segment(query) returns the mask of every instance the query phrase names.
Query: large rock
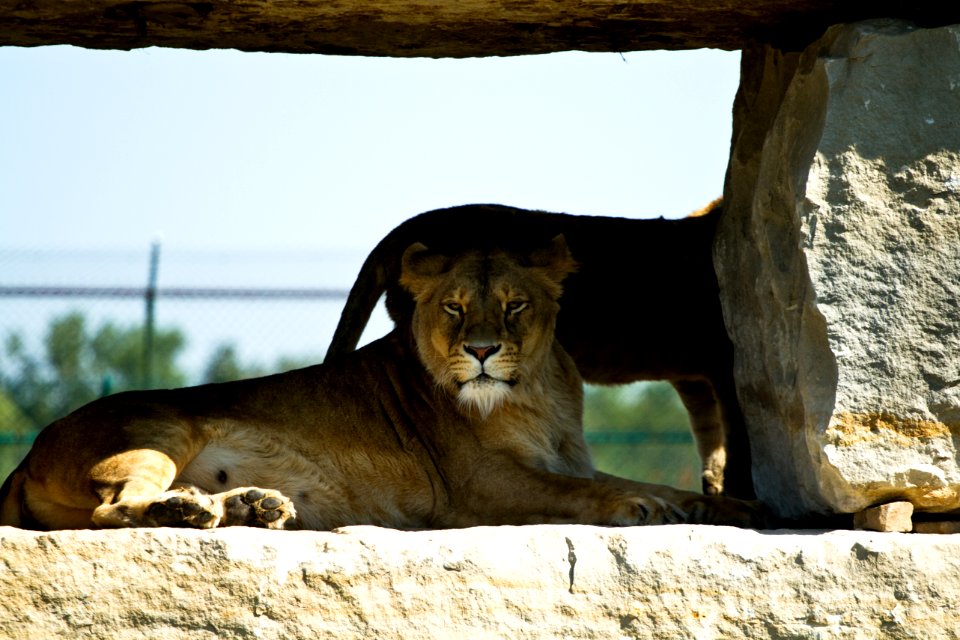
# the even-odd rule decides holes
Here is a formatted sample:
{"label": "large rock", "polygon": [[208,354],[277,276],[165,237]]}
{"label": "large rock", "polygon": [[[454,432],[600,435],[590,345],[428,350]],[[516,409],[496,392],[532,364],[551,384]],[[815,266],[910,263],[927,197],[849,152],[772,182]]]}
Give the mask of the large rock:
{"label": "large rock", "polygon": [[332,532],[275,532],[242,528],[205,532],[189,530],[130,530],[35,533],[0,527],[0,638],[163,638],[168,640],[214,638],[546,638],[957,638],[956,602],[960,601],[960,536],[852,532],[808,533],[747,531],[722,527],[676,526],[618,529],[579,526],[491,527],[457,531],[402,532],[365,527]]}
{"label": "large rock", "polygon": [[898,499],[911,501],[919,510],[942,511],[960,508],[960,469],[956,445],[960,430],[960,26],[918,30],[904,23],[884,22],[835,27],[801,54],[786,54],[767,46],[744,52],[744,78],[735,108],[735,136],[727,187],[728,214],[719,233],[716,254],[727,322],[738,350],[736,377],[753,444],[754,473],[760,495],[787,516],[816,511],[856,512],[872,504]]}
{"label": "large rock", "polygon": [[273,0],[269,2],[245,0],[172,1],[168,0],[70,0],[0,0],[0,45],[30,46],[59,44],[122,49],[152,46],[204,49],[211,48],[357,55],[458,57],[527,54],[566,50],[618,52],[649,49],[740,48],[759,39],[791,44],[816,38],[830,24],[873,17],[895,16],[944,24],[960,20],[960,6],[953,2],[938,0],[878,2],[874,0],[768,0],[762,2],[739,0],[646,0],[640,1],[578,0],[574,2],[539,0],[425,2],[421,0],[337,0]]}

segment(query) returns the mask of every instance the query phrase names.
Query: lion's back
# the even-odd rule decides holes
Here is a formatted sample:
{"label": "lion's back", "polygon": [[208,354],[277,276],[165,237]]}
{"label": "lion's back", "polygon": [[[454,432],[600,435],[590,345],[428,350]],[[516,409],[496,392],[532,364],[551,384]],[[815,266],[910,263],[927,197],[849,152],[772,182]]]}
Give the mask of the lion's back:
{"label": "lion's back", "polygon": [[[566,279],[556,329],[557,337],[577,363],[582,375],[590,382],[626,382],[639,379],[668,379],[727,364],[730,347],[724,325],[712,255],[713,236],[721,208],[717,201],[691,217],[675,220],[574,215],[525,210],[499,205],[469,205],[420,214],[399,226],[370,257],[380,256],[378,267],[386,291],[388,312],[398,325],[405,326],[413,314],[413,299],[398,283],[400,253],[412,242],[421,242],[436,251],[454,253],[470,248],[485,250],[499,248],[523,254],[563,234],[580,268]],[[482,229],[483,233],[470,233],[469,229]],[[364,286],[362,273],[356,286]],[[343,316],[349,322],[349,310]]]}

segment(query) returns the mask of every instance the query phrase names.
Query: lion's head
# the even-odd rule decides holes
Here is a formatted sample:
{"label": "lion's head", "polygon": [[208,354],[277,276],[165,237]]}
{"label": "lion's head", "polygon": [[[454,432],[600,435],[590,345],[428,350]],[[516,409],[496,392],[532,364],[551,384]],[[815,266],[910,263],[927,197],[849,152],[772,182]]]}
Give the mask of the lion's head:
{"label": "lion's head", "polygon": [[558,235],[550,246],[527,255],[519,256],[497,250],[490,252],[473,251],[451,257],[433,253],[423,244],[413,244],[403,255],[400,283],[413,295],[416,305],[412,320],[412,329],[421,361],[439,385],[458,399],[461,407],[476,409],[483,418],[508,401],[528,381],[537,379],[553,349],[555,324],[562,280],[577,267],[563,237]]}

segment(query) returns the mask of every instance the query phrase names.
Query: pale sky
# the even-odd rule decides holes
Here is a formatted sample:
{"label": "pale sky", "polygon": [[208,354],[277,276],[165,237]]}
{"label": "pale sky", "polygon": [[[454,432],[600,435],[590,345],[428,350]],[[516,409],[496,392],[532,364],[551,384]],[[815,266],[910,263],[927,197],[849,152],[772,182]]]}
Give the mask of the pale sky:
{"label": "pale sky", "polygon": [[[162,286],[349,286],[364,256],[384,234],[407,217],[434,208],[481,201],[572,213],[636,217],[681,216],[721,194],[731,135],[731,108],[738,81],[739,53],[709,51],[602,54],[570,53],[528,57],[457,60],[391,59],[182,50],[93,51],[70,47],[0,48],[0,284],[91,285],[103,276],[56,257],[74,250],[117,249],[136,252],[129,268],[112,266],[108,276],[125,279],[117,284],[142,284],[146,269],[144,255],[153,239],[163,238]],[[249,347],[261,362],[277,351],[288,353],[309,332],[312,350],[327,343],[340,309],[333,304],[322,320],[303,319],[305,327],[280,331],[270,353]],[[15,299],[0,299],[0,339],[24,317],[40,325],[46,312]],[[228,334],[237,322],[190,328],[196,362],[220,336],[251,344],[247,336]],[[167,304],[160,321],[192,324]],[[217,260],[177,261],[176,256],[213,251]],[[310,265],[274,259],[280,255],[310,256]],[[23,249],[44,249],[39,258],[24,258]],[[254,261],[249,251],[275,256]]]}
{"label": "pale sky", "polygon": [[738,53],[714,51],[583,54],[460,60],[390,59],[154,49],[126,52],[57,47],[28,49],[6,47],[0,55],[0,246],[141,246],[160,234],[173,247],[282,247],[367,249],[405,217],[433,208],[481,201],[560,211],[638,217],[682,215],[720,194],[730,140],[730,112],[738,74]]}

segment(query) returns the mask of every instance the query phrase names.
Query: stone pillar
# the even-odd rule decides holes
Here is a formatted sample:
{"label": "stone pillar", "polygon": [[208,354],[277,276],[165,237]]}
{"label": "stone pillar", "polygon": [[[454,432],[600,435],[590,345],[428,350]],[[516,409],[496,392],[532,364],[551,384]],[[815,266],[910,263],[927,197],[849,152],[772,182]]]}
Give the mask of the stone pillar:
{"label": "stone pillar", "polygon": [[726,210],[714,249],[725,315],[737,351],[735,374],[753,448],[754,476],[759,496],[787,517],[816,512],[853,512],[890,500],[909,500],[921,512],[960,509],[960,255],[960,26],[921,30],[901,22],[885,21],[836,26],[801,53],[785,53],[764,45],[743,51],[742,82],[734,109],[734,139],[725,192]]}

